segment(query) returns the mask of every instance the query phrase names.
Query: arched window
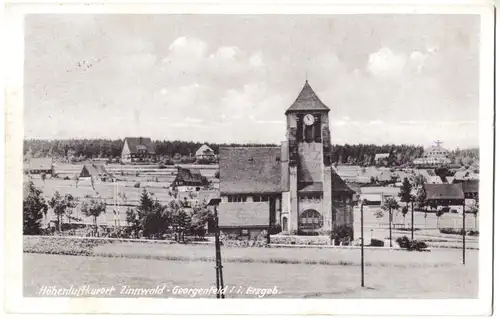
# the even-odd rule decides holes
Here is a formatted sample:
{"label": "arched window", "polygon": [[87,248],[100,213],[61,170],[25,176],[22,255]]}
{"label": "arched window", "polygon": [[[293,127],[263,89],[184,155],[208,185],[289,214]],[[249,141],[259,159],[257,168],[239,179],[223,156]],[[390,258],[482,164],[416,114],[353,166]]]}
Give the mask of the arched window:
{"label": "arched window", "polygon": [[300,216],[299,223],[299,227],[302,229],[308,229],[313,230],[321,228],[323,225],[323,218],[321,214],[315,210],[311,209],[304,211]]}

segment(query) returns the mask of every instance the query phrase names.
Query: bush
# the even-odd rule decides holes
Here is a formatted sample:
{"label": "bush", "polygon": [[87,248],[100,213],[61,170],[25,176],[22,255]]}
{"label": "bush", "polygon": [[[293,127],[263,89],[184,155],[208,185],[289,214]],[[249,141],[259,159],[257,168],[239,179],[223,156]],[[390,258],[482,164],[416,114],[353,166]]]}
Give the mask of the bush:
{"label": "bush", "polygon": [[281,233],[282,229],[280,224],[275,224],[271,226],[270,230],[270,234],[273,235]]}
{"label": "bush", "polygon": [[136,182],[134,185],[134,188],[140,188],[140,182]]}
{"label": "bush", "polygon": [[70,180],[70,179],[67,175],[66,178],[65,176],[63,180]]}
{"label": "bush", "polygon": [[427,248],[427,244],[425,242],[416,240],[409,240],[407,236],[403,236],[396,239],[396,241],[398,244],[400,248],[406,249],[410,251],[422,251]]}
{"label": "bush", "polygon": [[370,246],[377,247],[383,247],[384,245],[384,241],[382,240],[375,239],[371,239],[371,240]]}
{"label": "bush", "polygon": [[214,178],[219,179],[220,177],[220,172],[221,171],[217,170],[214,175]]}

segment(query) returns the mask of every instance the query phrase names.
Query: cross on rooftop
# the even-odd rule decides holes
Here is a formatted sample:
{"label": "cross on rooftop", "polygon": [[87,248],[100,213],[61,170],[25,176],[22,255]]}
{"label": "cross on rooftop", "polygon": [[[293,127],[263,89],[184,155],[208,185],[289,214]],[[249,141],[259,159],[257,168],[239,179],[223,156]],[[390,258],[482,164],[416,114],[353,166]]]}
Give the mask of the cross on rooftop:
{"label": "cross on rooftop", "polygon": [[435,143],[437,147],[440,147],[443,142],[439,140],[437,140],[433,142]]}

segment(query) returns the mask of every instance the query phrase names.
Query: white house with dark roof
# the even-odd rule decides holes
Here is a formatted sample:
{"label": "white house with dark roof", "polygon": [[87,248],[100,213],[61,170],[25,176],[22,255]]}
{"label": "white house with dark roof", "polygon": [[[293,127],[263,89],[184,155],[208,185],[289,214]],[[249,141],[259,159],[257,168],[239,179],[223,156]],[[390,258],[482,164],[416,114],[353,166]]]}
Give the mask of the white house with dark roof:
{"label": "white house with dark roof", "polygon": [[295,101],[285,113],[287,122],[287,141],[281,143],[281,147],[220,147],[220,190],[222,201],[220,205],[220,228],[241,234],[253,231],[257,233],[275,223],[279,223],[283,231],[301,234],[311,234],[328,233],[332,230],[341,237],[353,238],[352,191],[332,168],[331,157],[331,144],[328,114],[330,110],[318,97],[307,82]]}
{"label": "white house with dark roof", "polygon": [[214,150],[209,147],[208,145],[204,144],[196,151],[195,156],[195,158],[198,160],[211,160],[211,161],[215,159],[215,154]]}
{"label": "white house with dark roof", "polygon": [[157,159],[154,145],[151,138],[141,137],[128,137],[124,139],[121,156],[121,160],[123,163],[142,162],[147,162],[156,161]]}

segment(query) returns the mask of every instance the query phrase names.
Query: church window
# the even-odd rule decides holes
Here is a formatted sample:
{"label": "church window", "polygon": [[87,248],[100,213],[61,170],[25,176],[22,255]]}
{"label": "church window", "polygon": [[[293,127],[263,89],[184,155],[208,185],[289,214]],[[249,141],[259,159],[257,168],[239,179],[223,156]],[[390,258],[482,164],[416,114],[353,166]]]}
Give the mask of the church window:
{"label": "church window", "polygon": [[263,195],[254,195],[253,198],[253,202],[268,202],[269,200],[269,196]]}
{"label": "church window", "polygon": [[323,219],[320,213],[315,210],[311,209],[310,209],[303,212],[300,217],[300,225],[298,225],[302,228],[311,229],[317,229],[322,227],[323,225]]}
{"label": "church window", "polygon": [[232,195],[228,196],[228,202],[246,202],[246,196],[236,195]]}

